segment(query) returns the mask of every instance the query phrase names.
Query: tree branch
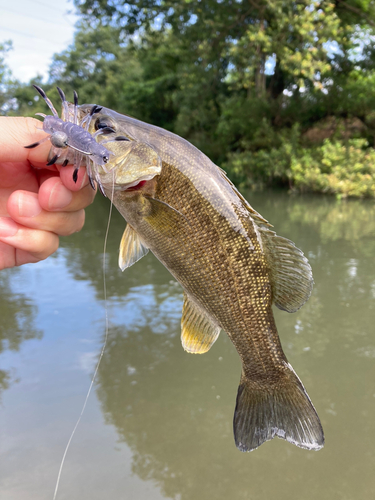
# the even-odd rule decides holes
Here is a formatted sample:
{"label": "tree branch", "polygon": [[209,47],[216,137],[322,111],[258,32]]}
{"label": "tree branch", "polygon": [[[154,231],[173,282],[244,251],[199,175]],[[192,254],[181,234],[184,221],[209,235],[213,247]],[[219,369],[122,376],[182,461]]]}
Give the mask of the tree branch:
{"label": "tree branch", "polygon": [[372,26],[375,26],[375,22],[370,19],[365,13],[358,8],[346,3],[344,0],[337,0],[337,3],[342,5],[343,7],[352,12],[353,12],[366,20],[366,22]]}

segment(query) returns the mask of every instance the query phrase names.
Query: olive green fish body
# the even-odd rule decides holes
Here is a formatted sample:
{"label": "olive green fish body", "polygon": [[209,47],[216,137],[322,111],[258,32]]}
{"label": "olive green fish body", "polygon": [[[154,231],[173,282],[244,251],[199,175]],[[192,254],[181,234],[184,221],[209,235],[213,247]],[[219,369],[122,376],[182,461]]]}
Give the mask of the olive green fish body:
{"label": "olive green fish body", "polygon": [[241,205],[237,207],[238,212],[244,212],[238,218],[238,224],[242,225],[245,236],[235,231],[226,218],[217,212],[201,194],[197,192],[193,184],[174,167],[164,164],[162,173],[157,181],[155,198],[171,206],[178,212],[171,222],[164,220],[170,215],[169,210],[157,221],[150,221],[150,199],[137,192],[132,193],[120,192],[115,194],[114,203],[148,247],[182,285],[184,289],[230,337],[241,357],[246,374],[251,377],[270,378],[271,371],[277,372],[282,369],[285,358],[281,348],[274,321],[271,307],[272,295],[264,253],[262,252],[254,224]]}
{"label": "olive green fish body", "polygon": [[169,132],[105,109],[97,118],[128,138],[129,144],[117,144],[111,149],[115,156],[112,173],[102,175],[101,179],[106,192],[128,223],[122,242],[122,268],[129,266],[150,249],[184,288],[184,302],[182,319],[182,344],[187,351],[201,353],[207,351],[218,337],[220,329],[226,330],[242,361],[242,375],[237,397],[234,426],[236,444],[243,452],[252,450],[276,435],[306,449],[320,449],[325,441],[318,416],[303,386],[283,353],[272,312],[272,303],[290,312],[297,310],[310,296],[312,285],[311,269],[302,253],[289,241],[279,237],[269,229],[269,225],[242,197],[220,169],[190,143]]}

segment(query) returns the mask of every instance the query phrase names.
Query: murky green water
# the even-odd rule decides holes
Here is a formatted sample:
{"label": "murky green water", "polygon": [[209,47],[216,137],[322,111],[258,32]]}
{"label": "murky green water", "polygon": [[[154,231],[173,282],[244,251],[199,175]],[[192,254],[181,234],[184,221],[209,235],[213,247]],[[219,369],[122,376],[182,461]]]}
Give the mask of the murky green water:
{"label": "murky green water", "polygon": [[[308,452],[276,438],[248,455],[236,450],[232,434],[232,420],[240,369],[239,357],[224,333],[208,354],[201,356],[185,354],[179,342],[182,290],[151,254],[122,274],[117,268],[117,248],[125,223],[116,213],[111,226],[107,272],[109,328],[108,344],[88,405],[69,451],[63,471],[58,498],[73,500],[132,500],[172,498],[184,500],[277,499],[299,500],[374,499],[375,491],[375,203],[356,201],[337,203],[334,199],[321,197],[291,197],[273,191],[247,196],[256,210],[273,223],[278,233],[293,240],[309,256],[316,284],[310,301],[296,314],[275,311],[278,328],[286,354],[305,385],[321,417],[327,444],[321,452]],[[88,211],[85,231],[64,240],[58,254],[45,262],[1,273],[0,376],[0,497],[5,500],[51,500],[64,448],[79,415],[104,338],[105,315],[101,263],[108,206],[100,197]]]}

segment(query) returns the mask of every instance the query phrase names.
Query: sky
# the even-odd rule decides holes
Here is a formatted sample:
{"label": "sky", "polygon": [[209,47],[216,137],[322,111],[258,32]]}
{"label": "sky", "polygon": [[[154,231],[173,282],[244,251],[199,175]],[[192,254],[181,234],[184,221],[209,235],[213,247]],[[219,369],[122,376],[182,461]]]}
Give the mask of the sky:
{"label": "sky", "polygon": [[63,52],[73,41],[76,21],[78,17],[70,13],[75,11],[72,0],[0,0],[0,43],[9,40],[13,41],[13,49],[8,54],[5,61],[11,70],[14,77],[23,82],[27,82],[38,74],[42,75],[45,82],[48,77],[48,71],[53,54]]}

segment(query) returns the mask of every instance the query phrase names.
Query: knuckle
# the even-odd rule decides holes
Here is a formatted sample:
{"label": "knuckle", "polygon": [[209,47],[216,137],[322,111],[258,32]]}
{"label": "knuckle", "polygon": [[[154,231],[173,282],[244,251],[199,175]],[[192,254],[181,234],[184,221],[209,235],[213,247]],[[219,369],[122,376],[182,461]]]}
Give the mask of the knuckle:
{"label": "knuckle", "polygon": [[81,231],[84,225],[85,221],[85,211],[82,209],[80,212],[80,217],[77,223],[77,227],[75,231],[76,232],[77,232]]}
{"label": "knuckle", "polygon": [[94,201],[96,196],[97,190],[96,188],[95,190],[89,185],[88,184],[89,192],[89,200],[88,205],[91,205]]}
{"label": "knuckle", "polygon": [[48,255],[50,255],[56,252],[59,246],[59,240],[58,236],[51,238],[50,250]]}
{"label": "knuckle", "polygon": [[34,250],[30,252],[36,259],[41,260],[45,259],[54,253],[58,249],[59,245],[59,239],[57,235],[51,232],[43,231],[38,239],[35,243]]}
{"label": "knuckle", "polygon": [[78,211],[70,213],[66,213],[63,217],[63,219],[59,225],[59,229],[58,234],[62,236],[69,236],[81,230],[84,225],[85,219],[85,213],[83,209],[78,210]]}

